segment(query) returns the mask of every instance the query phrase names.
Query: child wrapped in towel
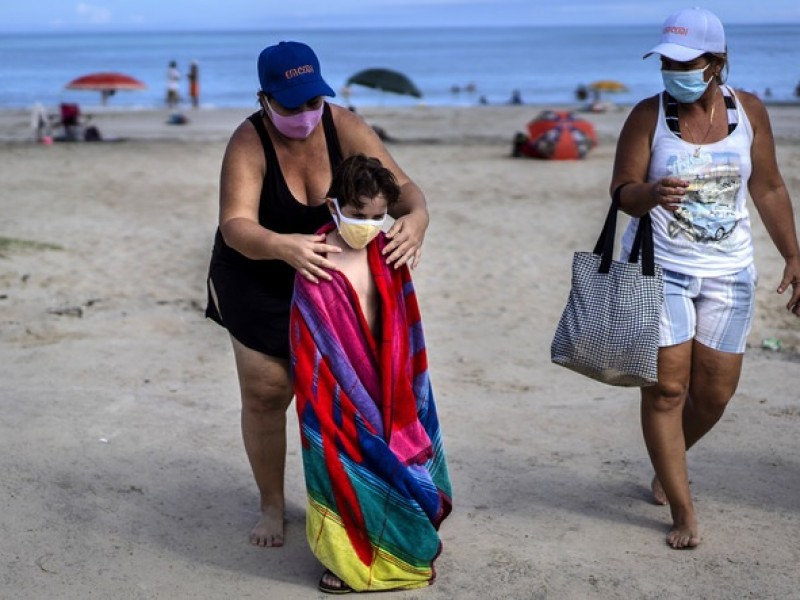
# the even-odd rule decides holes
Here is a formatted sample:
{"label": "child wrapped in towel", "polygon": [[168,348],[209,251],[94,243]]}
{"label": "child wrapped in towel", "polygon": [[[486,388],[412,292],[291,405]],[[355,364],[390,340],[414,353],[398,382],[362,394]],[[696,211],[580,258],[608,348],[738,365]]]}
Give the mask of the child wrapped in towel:
{"label": "child wrapped in towel", "polygon": [[308,497],[307,534],[313,553],[327,569],[319,582],[320,590],[329,593],[417,588],[428,585],[435,579],[434,561],[442,549],[437,528],[451,510],[451,489],[428,369],[420,315],[408,267],[390,268],[381,253],[386,241],[381,229],[388,209],[400,196],[393,174],[376,159],[357,154],[344,161],[335,172],[327,200],[334,222],[322,227],[328,243],[342,248],[342,253],[328,256],[340,271],[331,272],[332,280],[315,283],[296,277],[290,324],[291,363],[301,432],[303,460]]}

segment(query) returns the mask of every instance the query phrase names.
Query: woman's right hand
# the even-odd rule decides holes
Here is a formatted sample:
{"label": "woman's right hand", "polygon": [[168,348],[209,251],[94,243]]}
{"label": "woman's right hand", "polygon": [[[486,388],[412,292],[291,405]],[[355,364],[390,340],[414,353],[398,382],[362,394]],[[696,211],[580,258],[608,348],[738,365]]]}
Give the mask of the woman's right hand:
{"label": "woman's right hand", "polygon": [[680,207],[683,198],[690,184],[690,182],[674,177],[664,177],[652,183],[651,196],[656,205],[660,206],[666,210],[674,212]]}
{"label": "woman's right hand", "polygon": [[325,243],[326,234],[284,234],[282,248],[280,252],[280,258],[290,265],[303,277],[313,283],[318,283],[320,279],[331,281],[332,277],[326,270],[337,270],[336,266],[326,258],[324,254],[342,252],[339,247]]}

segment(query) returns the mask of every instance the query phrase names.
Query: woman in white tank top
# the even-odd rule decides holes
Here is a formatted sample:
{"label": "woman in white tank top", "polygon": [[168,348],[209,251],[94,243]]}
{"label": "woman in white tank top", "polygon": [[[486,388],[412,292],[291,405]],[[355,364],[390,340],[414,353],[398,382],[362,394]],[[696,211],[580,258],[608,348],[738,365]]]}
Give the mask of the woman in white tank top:
{"label": "woman in white tank top", "polygon": [[[800,317],[800,255],[790,199],[776,160],[774,142],[766,109],[756,96],[726,87],[727,58],[724,29],[716,15],[696,7],[675,13],[664,22],[660,43],[644,56],[659,54],[665,91],[636,105],[625,122],[618,143],[610,191],[622,186],[620,205],[636,225],[637,218],[649,212],[653,222],[656,259],[665,269],[665,300],[661,326],[658,384],[642,389],[642,429],[654,470],[653,495],[656,503],[669,504],[673,521],[666,542],[674,548],[690,548],[700,544],[699,526],[691,498],[685,453],[717,423],[737,388],[745,342],[753,318],[755,275],[749,213],[746,204],[748,192],[786,266],[777,293],[789,290],[788,310]],[[631,227],[623,238],[623,249],[630,249]]]}

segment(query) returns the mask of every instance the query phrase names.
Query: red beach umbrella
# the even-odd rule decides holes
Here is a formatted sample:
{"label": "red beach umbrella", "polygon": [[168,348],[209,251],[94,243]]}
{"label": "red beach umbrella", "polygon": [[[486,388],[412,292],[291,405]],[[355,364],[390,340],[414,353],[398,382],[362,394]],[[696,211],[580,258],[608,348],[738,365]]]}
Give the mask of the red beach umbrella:
{"label": "red beach umbrella", "polygon": [[129,91],[144,90],[147,86],[142,82],[129,75],[113,72],[98,72],[79,77],[69,82],[65,87],[66,89],[81,90],[88,90],[101,92],[103,104],[105,104],[108,97],[121,90]]}
{"label": "red beach umbrella", "polygon": [[523,154],[536,158],[560,160],[567,160],[584,158],[592,147],[598,144],[594,127],[591,123],[583,119],[577,118],[571,111],[544,111],[528,124],[529,139],[519,146],[519,151]]}

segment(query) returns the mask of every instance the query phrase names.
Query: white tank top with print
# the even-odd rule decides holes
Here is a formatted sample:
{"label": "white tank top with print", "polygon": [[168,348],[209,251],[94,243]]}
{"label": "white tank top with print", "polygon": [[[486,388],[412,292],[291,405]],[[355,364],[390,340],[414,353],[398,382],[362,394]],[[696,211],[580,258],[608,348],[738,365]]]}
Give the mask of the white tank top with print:
{"label": "white tank top with print", "polygon": [[[677,122],[676,116],[665,110],[663,101],[659,102],[659,115],[652,144],[648,178],[649,183],[667,176],[689,180],[690,185],[678,210],[672,213],[659,206],[651,210],[656,261],[668,270],[700,277],[713,277],[735,273],[749,266],[754,261],[749,213],[746,205],[747,185],[751,172],[752,127],[741,105],[727,86],[723,86],[729,122],[729,135],[718,142],[701,145],[687,143],[669,128],[668,119]],[[626,254],[630,251],[638,219],[632,219],[621,241]]]}

